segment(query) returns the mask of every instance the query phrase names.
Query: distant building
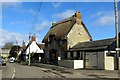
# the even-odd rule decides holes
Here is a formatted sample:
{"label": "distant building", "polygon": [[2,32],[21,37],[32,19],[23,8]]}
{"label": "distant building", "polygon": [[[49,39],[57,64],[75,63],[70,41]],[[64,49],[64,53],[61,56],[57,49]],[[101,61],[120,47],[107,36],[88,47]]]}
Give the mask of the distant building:
{"label": "distant building", "polygon": [[32,59],[32,61],[36,61],[39,62],[37,61],[41,62],[41,60],[44,56],[44,44],[38,44],[36,41],[36,35],[33,35],[31,38],[30,44],[29,42],[26,47],[24,40],[22,44],[22,49],[20,53],[19,52],[19,56],[21,54],[27,57],[25,58],[28,59],[29,55],[30,52]]}
{"label": "distant building", "polygon": [[0,49],[1,58],[2,57],[7,59],[9,55],[10,49],[7,49],[4,48]]}

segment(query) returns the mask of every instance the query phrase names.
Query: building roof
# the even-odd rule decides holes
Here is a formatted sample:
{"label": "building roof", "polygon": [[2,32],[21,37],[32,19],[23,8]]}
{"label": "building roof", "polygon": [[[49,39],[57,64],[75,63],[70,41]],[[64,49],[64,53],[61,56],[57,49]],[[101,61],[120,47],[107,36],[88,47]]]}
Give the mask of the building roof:
{"label": "building roof", "polygon": [[45,49],[45,45],[43,44],[37,44],[39,48],[44,49]]}
{"label": "building roof", "polygon": [[[92,38],[84,24],[82,20],[81,19],[81,18],[74,17],[76,16],[74,14],[73,16],[66,19],[60,21],[56,23],[54,23],[48,32],[45,36],[42,42],[46,42],[49,36],[51,35],[55,35],[55,38],[58,39],[64,39],[67,35],[75,23],[79,23],[79,24],[83,25],[88,34],[91,38],[92,40]],[[79,15],[80,17],[80,12]],[[75,12],[75,14],[76,14],[76,13]]]}
{"label": "building roof", "polygon": [[86,42],[79,43],[71,48],[70,51],[77,50],[94,50],[105,49],[109,46],[108,45],[112,44],[115,40],[115,38],[111,38],[107,39],[99,40]]}
{"label": "building roof", "polygon": [[11,49],[0,49],[0,53],[5,54],[9,54],[9,53]]}
{"label": "building roof", "polygon": [[[36,45],[41,49],[45,49],[45,45],[43,44],[38,44],[36,41]],[[30,45],[31,45],[33,41],[30,41],[30,44],[29,42],[23,52],[25,52],[29,46]]]}

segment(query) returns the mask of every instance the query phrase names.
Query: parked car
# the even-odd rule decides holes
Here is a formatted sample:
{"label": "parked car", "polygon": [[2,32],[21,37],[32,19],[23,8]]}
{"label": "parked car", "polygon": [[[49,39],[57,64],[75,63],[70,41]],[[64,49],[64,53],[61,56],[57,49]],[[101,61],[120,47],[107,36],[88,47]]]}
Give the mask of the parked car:
{"label": "parked car", "polygon": [[15,58],[13,57],[12,56],[9,60],[10,63],[14,63],[15,62]]}
{"label": "parked car", "polygon": [[14,59],[10,58],[12,59],[9,59],[10,64],[11,63],[14,63]]}

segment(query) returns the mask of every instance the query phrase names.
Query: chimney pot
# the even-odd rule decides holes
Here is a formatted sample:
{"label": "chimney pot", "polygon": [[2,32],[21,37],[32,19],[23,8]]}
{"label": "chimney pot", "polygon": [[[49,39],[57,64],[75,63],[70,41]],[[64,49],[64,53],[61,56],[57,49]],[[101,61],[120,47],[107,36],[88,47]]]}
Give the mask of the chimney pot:
{"label": "chimney pot", "polygon": [[80,12],[76,11],[75,16],[77,19],[81,19],[81,15]]}
{"label": "chimney pot", "polygon": [[32,40],[30,41],[36,41],[36,37],[35,33],[32,37]]}

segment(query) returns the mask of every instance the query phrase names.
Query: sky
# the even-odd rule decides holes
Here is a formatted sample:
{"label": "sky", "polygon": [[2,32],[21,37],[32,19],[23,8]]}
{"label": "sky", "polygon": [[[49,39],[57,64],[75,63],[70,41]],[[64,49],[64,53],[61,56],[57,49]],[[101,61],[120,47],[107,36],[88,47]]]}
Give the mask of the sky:
{"label": "sky", "polygon": [[32,35],[36,34],[38,43],[42,43],[42,40],[50,28],[53,22],[57,22],[64,19],[74,15],[75,12],[78,11],[82,14],[82,20],[90,33],[93,39],[93,40],[97,40],[109,38],[114,38],[115,36],[115,27],[114,8],[114,3],[112,2],[3,2],[2,5],[2,14],[0,17],[1,21],[2,19],[2,24],[0,28],[0,32],[2,33],[2,39],[0,39],[0,47],[4,45],[7,42],[12,42],[15,44],[17,40],[20,46],[21,45],[23,40],[27,43],[26,44],[28,43],[28,34]]}

